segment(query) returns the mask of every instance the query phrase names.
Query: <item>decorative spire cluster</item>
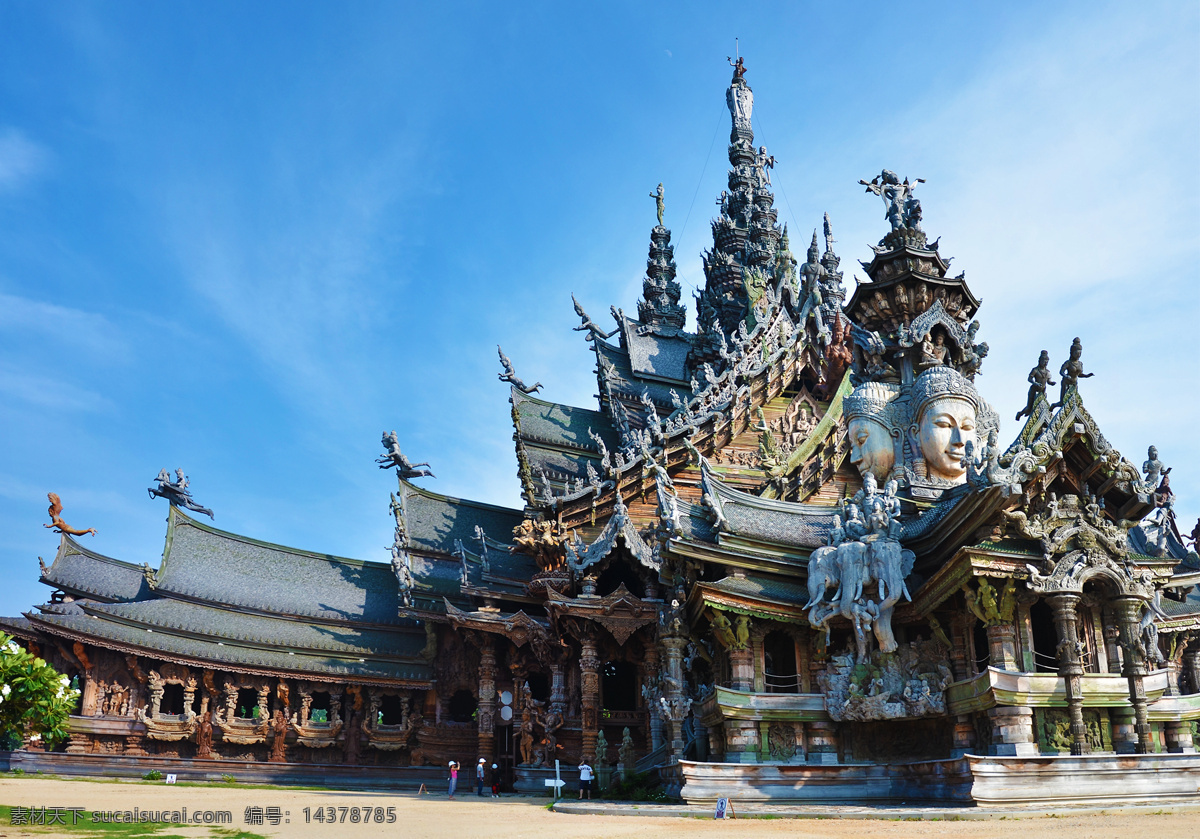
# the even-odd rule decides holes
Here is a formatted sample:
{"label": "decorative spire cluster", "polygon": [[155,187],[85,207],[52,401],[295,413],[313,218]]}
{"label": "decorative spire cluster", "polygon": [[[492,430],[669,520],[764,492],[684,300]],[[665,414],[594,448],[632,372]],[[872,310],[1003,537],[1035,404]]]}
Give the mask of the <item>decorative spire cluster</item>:
{"label": "decorative spire cluster", "polygon": [[786,233],[778,224],[770,176],[775,161],[764,146],[755,148],[752,124],[753,92],[745,80],[745,67],[740,58],[726,96],[732,122],[728,154],[730,165],[728,187],[719,197],[720,214],[712,223],[714,246],[703,254],[706,283],[697,300],[698,319],[697,334],[692,353],[692,367],[718,359],[721,342],[733,335],[744,320],[751,329],[766,306],[768,287],[784,278],[789,279],[794,262],[786,246]]}
{"label": "decorative spire cluster", "polygon": [[647,273],[643,283],[643,299],[638,304],[638,316],[642,326],[640,332],[650,332],[669,337],[681,334],[686,320],[686,307],[679,303],[681,285],[675,280],[676,270],[673,247],[670,242],[671,232],[660,223],[652,229],[647,264]]}

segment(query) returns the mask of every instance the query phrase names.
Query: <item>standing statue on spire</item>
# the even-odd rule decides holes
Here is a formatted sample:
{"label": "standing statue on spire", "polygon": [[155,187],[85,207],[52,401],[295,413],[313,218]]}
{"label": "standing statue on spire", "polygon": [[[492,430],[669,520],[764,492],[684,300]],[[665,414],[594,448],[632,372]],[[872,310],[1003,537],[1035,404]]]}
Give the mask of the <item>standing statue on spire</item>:
{"label": "standing statue on spire", "polygon": [[659,227],[663,227],[663,220],[665,204],[665,195],[663,183],[659,182],[656,191],[651,193],[650,197],[655,198],[656,202],[657,221]]}
{"label": "standing statue on spire", "polygon": [[753,104],[753,94],[749,86],[743,78],[746,71],[742,58],[738,57],[736,64],[729,58],[730,63],[734,66],[734,76],[731,84],[727,91],[727,105],[731,113],[735,128],[750,129]]}
{"label": "standing statue on spire", "polygon": [[860,180],[859,183],[866,186],[866,191],[881,197],[885,204],[886,216],[894,230],[906,228],[918,230],[921,217],[920,203],[912,194],[917,183],[925,183],[924,179],[915,179],[911,184],[907,178],[901,183],[899,178],[894,172],[885,169],[871,181]]}
{"label": "standing statue on spire", "polygon": [[1082,378],[1089,378],[1095,374],[1083,372],[1083,365],[1081,361],[1082,347],[1080,337],[1075,337],[1070,348],[1068,360],[1063,363],[1059,372],[1061,378],[1060,389],[1060,400],[1049,407],[1054,408],[1062,406],[1065,402],[1068,394],[1071,390],[1078,391],[1078,380]]}
{"label": "standing statue on spire", "polygon": [[744,76],[746,72],[746,68],[744,64],[744,60],[741,56],[737,56],[736,63],[733,57],[727,56],[727,61],[734,68],[733,84],[744,83]]}

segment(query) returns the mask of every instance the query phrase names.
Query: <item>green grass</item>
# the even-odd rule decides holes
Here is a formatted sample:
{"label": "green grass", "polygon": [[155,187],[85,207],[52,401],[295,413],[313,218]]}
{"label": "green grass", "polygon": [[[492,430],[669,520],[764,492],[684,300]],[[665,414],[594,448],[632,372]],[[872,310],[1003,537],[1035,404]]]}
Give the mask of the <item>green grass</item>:
{"label": "green grass", "polygon": [[[339,791],[343,788],[323,786],[296,786],[261,784],[237,781],[235,776],[222,774],[221,780],[207,781],[178,781],[174,786],[183,787],[196,787],[235,786],[259,790],[302,791],[315,791],[320,792]],[[163,785],[163,780],[147,780],[143,778],[107,778],[64,776],[44,774],[39,770],[36,774],[28,774],[22,769],[19,768],[0,773],[0,777],[8,776],[100,784]],[[392,790],[381,789],[347,790],[359,793],[382,792],[391,794]]]}

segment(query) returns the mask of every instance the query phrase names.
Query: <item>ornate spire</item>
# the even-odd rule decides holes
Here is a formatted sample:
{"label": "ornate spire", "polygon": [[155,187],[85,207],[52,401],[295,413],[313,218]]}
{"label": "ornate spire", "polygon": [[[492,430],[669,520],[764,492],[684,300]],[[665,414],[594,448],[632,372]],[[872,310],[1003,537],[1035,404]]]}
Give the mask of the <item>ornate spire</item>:
{"label": "ornate spire", "polygon": [[755,148],[752,125],[753,93],[744,78],[746,69],[740,58],[725,97],[731,116],[728,187],[718,198],[720,213],[712,223],[714,246],[702,255],[706,281],[697,303],[700,329],[692,354],[692,367],[719,358],[717,342],[704,315],[711,311],[728,338],[744,320],[752,327],[768,305],[767,286],[791,272],[785,270],[792,265],[790,253],[780,247],[782,237],[770,184],[770,171],[776,162],[764,146]]}
{"label": "ornate spire", "polygon": [[675,336],[682,332],[686,318],[686,307],[679,304],[681,289],[676,279],[676,266],[673,256],[673,247],[670,242],[671,232],[662,225],[663,203],[663,187],[660,183],[657,190],[651,197],[656,197],[656,207],[659,223],[652,229],[647,264],[647,273],[643,283],[643,299],[638,304],[638,316],[642,325],[638,332],[651,332],[666,336]]}

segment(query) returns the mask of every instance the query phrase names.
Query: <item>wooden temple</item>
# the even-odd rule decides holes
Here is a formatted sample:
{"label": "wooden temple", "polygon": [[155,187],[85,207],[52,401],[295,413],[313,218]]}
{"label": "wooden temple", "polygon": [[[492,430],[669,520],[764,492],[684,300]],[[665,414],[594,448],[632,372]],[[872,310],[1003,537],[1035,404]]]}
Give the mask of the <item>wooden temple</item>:
{"label": "wooden temple", "polygon": [[522,510],[437,495],[384,435],[398,477],[391,565],[324,556],[223,532],[171,507],[163,560],[157,569],[99,555],[66,535],[42,579],[54,592],[48,603],[0,626],[84,686],[62,759],[27,746],[23,760],[69,760],[77,767],[170,761],[204,775],[234,763],[309,777],[351,767],[393,779],[451,761],[496,763],[514,788],[536,792],[555,767],[592,761],[602,778],[651,771],[685,800],[1140,800],[1196,793],[1200,771],[1195,745],[1200,709],[1200,560],[1178,531],[1168,479],[1155,451],[1140,469],[1110,445],[1084,404],[1082,343],[1068,350],[1057,395],[1044,352],[1015,431],[1007,432],[974,383],[989,348],[977,340],[979,300],[923,231],[915,185],[886,170],[864,186],[883,201],[889,227],[848,298],[828,219],[800,262],[776,216],[768,159],[751,131],[753,96],[742,71],[730,84],[729,188],[722,193],[693,328],[687,331],[669,229],[653,226],[636,319],[614,308],[615,332],[600,327],[575,303],[595,357],[599,402],[591,409],[558,404],[530,392],[506,364]]}

